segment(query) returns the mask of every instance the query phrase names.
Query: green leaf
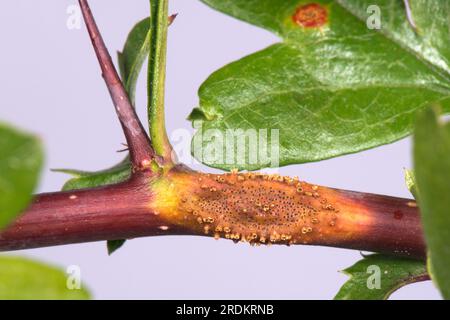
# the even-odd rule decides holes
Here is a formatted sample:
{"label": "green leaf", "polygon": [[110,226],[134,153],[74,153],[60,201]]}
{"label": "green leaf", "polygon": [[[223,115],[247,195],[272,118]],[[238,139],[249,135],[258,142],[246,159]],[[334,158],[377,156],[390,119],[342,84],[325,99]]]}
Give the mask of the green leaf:
{"label": "green leaf", "polygon": [[82,285],[80,289],[69,290],[67,285],[68,275],[56,268],[40,263],[31,260],[18,257],[12,257],[0,256],[0,300],[81,300],[90,298],[88,291]]}
{"label": "green leaf", "polygon": [[[264,130],[279,130],[279,139],[267,139],[268,149],[279,146],[279,164],[283,165],[321,160],[367,149],[393,142],[411,134],[416,112],[432,102],[440,101],[445,111],[450,111],[449,23],[450,3],[438,0],[413,1],[412,11],[419,31],[415,31],[408,22],[402,0],[326,0],[310,1],[288,0],[203,0],[207,5],[232,16],[273,32],[281,38],[281,42],[226,66],[211,75],[202,85],[199,91],[200,103],[191,116],[197,129],[201,128],[194,137],[192,149],[195,158],[210,166],[221,168],[257,169],[278,164],[274,159],[251,159],[252,148],[265,140],[254,140],[246,144],[243,151],[235,153],[246,158],[244,163],[224,161],[222,156],[226,151],[222,139],[233,130],[251,130],[257,134]],[[372,30],[367,27],[367,19],[374,16],[366,11],[370,5],[377,5],[381,10],[381,30]],[[324,14],[325,20],[315,20],[321,27],[307,27],[304,18],[298,18],[306,10],[315,11],[316,17]],[[208,152],[216,148],[219,156],[208,159]]]}
{"label": "green leaf", "polygon": [[56,169],[52,171],[66,173],[73,175],[74,177],[65,183],[62,189],[64,191],[74,190],[88,188],[93,188],[105,185],[113,184],[125,181],[130,177],[131,173],[131,168],[130,163],[128,158],[127,158],[117,165],[105,170],[94,172],[89,172],[67,169]]}
{"label": "green leaf", "polygon": [[107,241],[107,246],[108,254],[111,255],[116,251],[123,246],[126,241],[127,240],[121,239],[119,240],[111,240]]}
{"label": "green leaf", "polygon": [[450,123],[439,122],[437,109],[428,109],[420,116],[417,123],[414,140],[414,165],[419,194],[419,202],[421,210],[422,219],[429,256],[433,278],[445,299],[450,299],[450,204]]}
{"label": "green leaf", "polygon": [[377,254],[367,256],[349,268],[342,271],[351,277],[343,286],[335,297],[336,300],[386,300],[395,291],[406,285],[420,281],[429,280],[425,262],[407,259]]}
{"label": "green leaf", "polygon": [[418,199],[418,195],[419,195],[417,187],[416,179],[413,171],[405,169],[405,181],[408,189],[411,193],[415,199]]}
{"label": "green leaf", "polygon": [[20,213],[27,207],[32,198],[32,193],[36,187],[38,182],[39,176],[43,163],[43,153],[40,141],[35,137],[12,128],[4,124],[0,124],[0,229],[6,226]]}
{"label": "green leaf", "polygon": [[127,91],[133,104],[135,103],[135,98],[136,84],[143,65],[149,53],[150,47],[150,18],[145,18],[134,26],[128,36],[122,52],[118,52],[118,56],[120,73]]}

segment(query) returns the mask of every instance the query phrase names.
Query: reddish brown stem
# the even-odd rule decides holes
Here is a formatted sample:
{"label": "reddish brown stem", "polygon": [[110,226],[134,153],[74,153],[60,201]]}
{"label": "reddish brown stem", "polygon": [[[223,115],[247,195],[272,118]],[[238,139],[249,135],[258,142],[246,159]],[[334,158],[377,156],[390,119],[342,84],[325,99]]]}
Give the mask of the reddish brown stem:
{"label": "reddish brown stem", "polygon": [[[126,239],[152,235],[159,235],[165,232],[160,227],[164,224],[158,216],[147,207],[153,195],[149,191],[149,178],[144,175],[139,175],[124,183],[88,190],[65,192],[49,193],[38,195],[27,211],[20,217],[6,230],[0,234],[0,251],[18,250],[41,247],[104,240]],[[181,232],[179,228],[170,225],[174,234]]]}
{"label": "reddish brown stem", "polygon": [[[187,220],[188,216],[183,213],[183,204],[173,204],[173,196],[162,189],[152,187],[152,178],[143,174],[134,176],[130,181],[116,185],[90,190],[45,194],[37,196],[31,207],[10,227],[0,235],[0,251],[13,250],[74,243],[162,235],[205,235],[202,226]],[[323,194],[328,194],[336,207],[340,208],[338,220],[334,228],[323,225],[322,230],[302,238],[294,244],[321,245],[376,252],[425,259],[425,246],[418,208],[414,206],[411,200],[378,195],[323,188]],[[271,228],[280,221],[267,221],[261,228]],[[251,223],[240,222],[241,228],[253,228]],[[182,193],[182,183],[174,188]],[[233,217],[227,221],[237,220],[235,213]],[[300,230],[292,229],[292,234],[296,234]],[[188,178],[194,174],[186,173]]]}
{"label": "reddish brown stem", "polygon": [[[352,236],[343,238],[338,240],[334,239],[335,245],[343,248],[347,248],[421,258],[426,258],[426,251],[419,211],[413,200],[373,194],[341,190],[335,190],[338,195],[338,202],[344,207],[348,204],[352,212],[352,220],[348,222],[346,229],[352,230]],[[333,245],[333,239],[323,239],[322,245]],[[338,234],[346,231],[341,229]]]}
{"label": "reddish brown stem", "polygon": [[79,0],[80,5],[84,18],[88,32],[101,67],[102,73],[116,109],[117,114],[121,123],[129,148],[131,161],[135,170],[142,170],[148,168],[152,159],[154,158],[154,153],[149,139],[134,109],[127,93],[114,65],[104,42],[94,19],[87,1],[85,0]]}

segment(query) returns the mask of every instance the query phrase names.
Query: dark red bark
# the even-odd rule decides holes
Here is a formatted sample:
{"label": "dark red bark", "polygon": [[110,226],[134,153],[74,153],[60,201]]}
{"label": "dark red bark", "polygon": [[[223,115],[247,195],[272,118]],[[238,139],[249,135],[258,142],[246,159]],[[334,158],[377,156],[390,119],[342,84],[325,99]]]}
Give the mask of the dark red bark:
{"label": "dark red bark", "polygon": [[[414,200],[359,192],[340,190],[335,190],[342,196],[338,198],[340,202],[351,201],[352,211],[361,219],[356,219],[353,223],[354,235],[346,240],[340,240],[339,247],[378,252],[398,255],[423,259],[426,257],[426,248],[419,210]],[[357,232],[359,228],[362,232]]]}
{"label": "dark red bark", "polygon": [[148,206],[153,196],[150,191],[149,177],[141,175],[123,183],[89,190],[49,193],[38,195],[27,211],[20,217],[6,230],[0,234],[0,251],[16,250],[58,245],[105,240],[125,239],[153,235],[158,235],[167,233],[159,227],[164,226],[169,226],[172,234],[181,233],[181,229],[162,221],[160,217],[149,210]]}
{"label": "dark red bark", "polygon": [[[131,180],[120,184],[88,190],[52,193],[38,195],[32,205],[16,222],[0,234],[0,251],[16,250],[57,245],[105,240],[125,239],[148,236],[171,235],[206,235],[199,229],[193,228],[187,222],[185,226],[180,220],[169,221],[149,208],[158,195],[151,192],[151,179],[159,179],[142,173],[133,176]],[[331,189],[336,194],[335,203],[341,210],[336,228],[330,228],[331,232],[311,236],[305,245],[321,245],[383,253],[422,259],[426,258],[426,249],[418,209],[411,200],[371,194]],[[173,207],[174,212],[182,209]]]}

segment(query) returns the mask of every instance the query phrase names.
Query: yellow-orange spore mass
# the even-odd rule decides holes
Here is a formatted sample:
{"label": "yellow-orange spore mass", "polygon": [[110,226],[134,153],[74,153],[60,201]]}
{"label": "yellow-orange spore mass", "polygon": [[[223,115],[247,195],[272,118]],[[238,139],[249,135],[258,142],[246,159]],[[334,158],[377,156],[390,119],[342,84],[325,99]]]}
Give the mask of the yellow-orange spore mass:
{"label": "yellow-orange spore mass", "polygon": [[328,12],[326,8],[319,4],[315,3],[311,3],[309,4],[303,5],[298,8],[292,18],[295,23],[302,27],[307,28],[317,28],[321,27],[327,23],[328,19]]}
{"label": "yellow-orange spore mass", "polygon": [[295,178],[250,173],[240,174],[234,172],[226,175],[200,174],[190,175],[189,180],[197,180],[191,185],[190,190],[180,190],[180,213],[183,217],[183,224],[191,225],[195,230],[218,238],[222,237],[236,241],[244,241],[256,244],[285,243],[283,244],[309,243],[311,239],[321,237],[337,224],[339,210],[321,192],[321,188],[302,182]]}

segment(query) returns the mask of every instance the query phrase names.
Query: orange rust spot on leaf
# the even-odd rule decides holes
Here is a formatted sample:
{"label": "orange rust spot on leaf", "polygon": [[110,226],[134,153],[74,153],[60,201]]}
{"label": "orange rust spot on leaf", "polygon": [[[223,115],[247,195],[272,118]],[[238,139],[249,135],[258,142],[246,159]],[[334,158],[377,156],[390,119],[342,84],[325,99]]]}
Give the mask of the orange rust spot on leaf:
{"label": "orange rust spot on leaf", "polygon": [[327,9],[319,4],[315,3],[311,3],[309,4],[303,5],[298,8],[292,18],[295,23],[302,27],[307,28],[318,28],[322,26],[328,22],[328,13]]}

